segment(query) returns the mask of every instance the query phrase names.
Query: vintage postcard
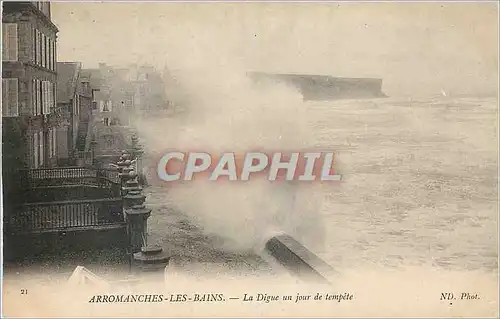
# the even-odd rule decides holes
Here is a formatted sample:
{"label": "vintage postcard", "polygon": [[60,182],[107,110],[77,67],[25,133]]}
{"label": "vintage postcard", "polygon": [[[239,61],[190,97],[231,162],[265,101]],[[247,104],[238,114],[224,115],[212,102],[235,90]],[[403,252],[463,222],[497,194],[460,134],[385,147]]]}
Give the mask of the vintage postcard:
{"label": "vintage postcard", "polygon": [[2,316],[10,318],[137,317],[498,317],[498,121],[498,9],[497,1],[457,2],[177,2],[2,1]]}

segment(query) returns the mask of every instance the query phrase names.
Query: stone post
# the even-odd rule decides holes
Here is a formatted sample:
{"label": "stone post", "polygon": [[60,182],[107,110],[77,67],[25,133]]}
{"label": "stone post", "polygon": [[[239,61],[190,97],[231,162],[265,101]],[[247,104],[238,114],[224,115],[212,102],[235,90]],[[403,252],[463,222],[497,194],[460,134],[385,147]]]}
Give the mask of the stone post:
{"label": "stone post", "polygon": [[[150,216],[152,210],[145,207],[145,205],[136,205],[125,209],[125,217],[127,224],[129,232],[130,240],[130,248],[132,253],[135,253],[141,250],[142,247],[147,245],[147,220]],[[126,195],[129,196],[134,196],[132,195]]]}
{"label": "stone post", "polygon": [[132,154],[132,158],[136,161],[135,168],[137,173],[139,177],[139,184],[141,185],[146,185],[145,176],[143,175],[143,171],[142,156],[144,152],[141,145],[139,143],[139,139],[135,133],[131,138],[131,148],[130,150]]}
{"label": "stone post", "polygon": [[147,220],[151,213],[151,209],[147,209],[144,204],[146,196],[142,194],[142,188],[139,187],[137,182],[137,175],[132,170],[129,174],[129,178],[125,183],[126,186],[122,190],[127,194],[123,196],[125,219],[127,223],[129,232],[131,249],[132,253],[138,252],[142,247],[146,245],[147,240]]}
{"label": "stone post", "polygon": [[129,191],[137,191],[141,192],[142,191],[142,187],[140,186],[138,181],[138,177],[133,177],[135,178],[130,179],[125,182],[125,186],[122,189],[124,195],[127,195]]}
{"label": "stone post", "polygon": [[160,278],[164,280],[165,269],[168,265],[171,259],[171,255],[164,252],[160,246],[157,245],[143,246],[140,251],[134,254],[134,263],[140,272],[141,271],[145,275],[151,275],[154,280],[158,282]]}

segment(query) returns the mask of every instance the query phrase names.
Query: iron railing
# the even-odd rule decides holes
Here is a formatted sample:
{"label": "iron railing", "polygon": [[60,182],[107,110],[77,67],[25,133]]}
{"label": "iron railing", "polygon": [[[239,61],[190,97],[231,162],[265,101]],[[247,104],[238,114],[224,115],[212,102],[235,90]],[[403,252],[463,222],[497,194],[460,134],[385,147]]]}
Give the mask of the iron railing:
{"label": "iron railing", "polygon": [[16,213],[10,216],[9,225],[11,230],[24,232],[78,228],[107,225],[119,225],[125,223],[122,211],[122,198],[112,198],[110,199],[85,200],[75,201],[66,201],[31,203],[22,205]]}
{"label": "iron railing", "polygon": [[59,168],[46,168],[21,170],[19,173],[19,177],[24,188],[30,189],[42,187],[71,185],[92,186],[98,187],[109,188],[120,187],[120,179],[117,171],[105,169],[78,167],[61,167]]}

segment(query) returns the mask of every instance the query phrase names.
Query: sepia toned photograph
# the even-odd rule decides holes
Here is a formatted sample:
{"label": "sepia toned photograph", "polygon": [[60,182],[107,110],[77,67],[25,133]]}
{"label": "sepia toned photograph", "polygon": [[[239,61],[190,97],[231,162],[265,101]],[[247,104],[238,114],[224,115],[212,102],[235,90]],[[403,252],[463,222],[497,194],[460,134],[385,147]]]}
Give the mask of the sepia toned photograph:
{"label": "sepia toned photograph", "polygon": [[469,317],[498,318],[498,233],[499,123],[498,100],[499,72],[499,7],[497,1],[441,2],[160,1],[2,1],[2,148],[1,152],[2,274],[2,317],[10,318],[323,317]]}

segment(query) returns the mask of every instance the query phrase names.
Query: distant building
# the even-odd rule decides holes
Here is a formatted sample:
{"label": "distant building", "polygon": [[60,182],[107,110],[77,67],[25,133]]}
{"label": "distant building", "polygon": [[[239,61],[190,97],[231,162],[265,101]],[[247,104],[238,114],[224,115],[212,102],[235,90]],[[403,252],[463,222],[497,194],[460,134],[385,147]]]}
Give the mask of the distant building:
{"label": "distant building", "polygon": [[2,167],[5,189],[4,198],[12,199],[17,193],[15,188],[16,176],[16,170],[23,168],[29,168],[50,167],[56,165],[56,128],[58,118],[56,113],[56,46],[58,29],[51,20],[51,2],[3,2],[2,27],[3,31],[2,72],[2,132],[3,136],[2,151]]}
{"label": "distant building", "polygon": [[57,62],[58,77],[57,92],[57,105],[63,112],[64,116],[64,120],[58,128],[57,139],[58,142],[57,153],[58,158],[61,165],[68,164],[73,161],[73,152],[76,146],[79,121],[80,105],[80,96],[78,91],[81,71],[81,64],[76,62]]}
{"label": "distant building", "polygon": [[74,165],[76,160],[89,152],[90,132],[90,123],[92,116],[92,111],[95,106],[94,101],[94,92],[97,90],[91,86],[91,76],[88,72],[82,71],[81,63],[77,62],[57,62],[58,79],[57,104],[63,115],[63,121],[58,128],[58,148],[57,155],[59,165]]}

